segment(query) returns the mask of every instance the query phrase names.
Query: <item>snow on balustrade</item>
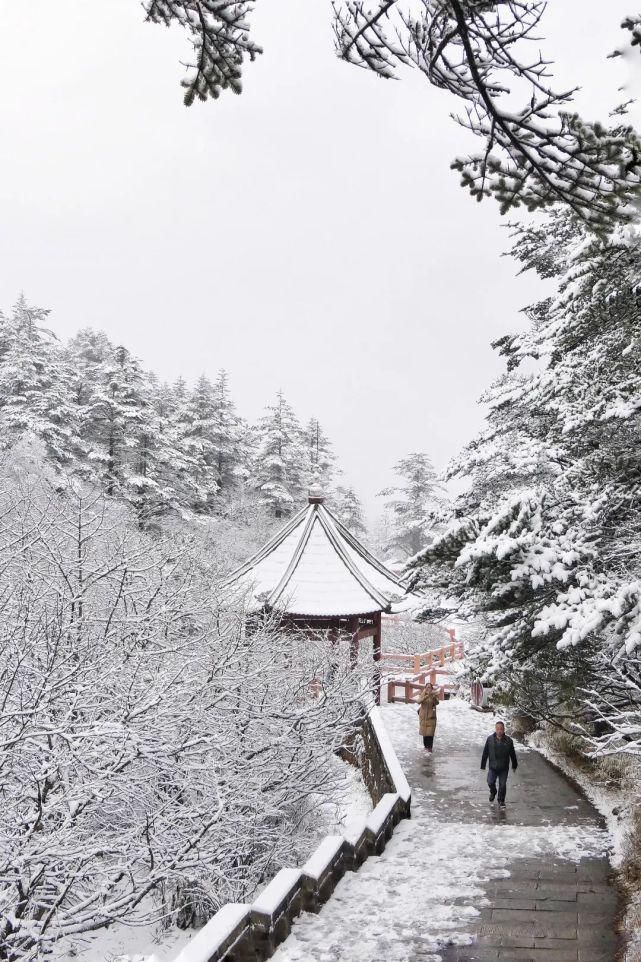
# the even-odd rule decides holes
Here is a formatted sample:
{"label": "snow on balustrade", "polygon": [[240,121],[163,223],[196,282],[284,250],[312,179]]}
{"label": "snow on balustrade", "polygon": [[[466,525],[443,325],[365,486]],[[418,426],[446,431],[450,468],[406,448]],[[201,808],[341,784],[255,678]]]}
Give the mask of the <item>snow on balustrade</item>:
{"label": "snow on balustrade", "polygon": [[398,793],[386,793],[383,797],[367,820],[366,827],[375,835],[382,831],[386,821],[391,814],[400,796]]}
{"label": "snow on balustrade", "polygon": [[243,904],[229,903],[222,908],[198,933],[180,953],[174,962],[209,962],[211,955],[211,945],[221,944],[241,925],[245,922],[249,914],[249,905]]}
{"label": "snow on balustrade", "polygon": [[302,872],[315,880],[319,880],[330,864],[336,858],[342,847],[344,842],[344,836],[336,835],[325,837],[311,857],[307,861],[303,867]]}
{"label": "snow on balustrade", "polygon": [[290,893],[300,882],[302,875],[302,870],[286,868],[280,870],[273,880],[266,886],[254,902],[252,906],[253,911],[267,915],[273,915],[288,897]]}

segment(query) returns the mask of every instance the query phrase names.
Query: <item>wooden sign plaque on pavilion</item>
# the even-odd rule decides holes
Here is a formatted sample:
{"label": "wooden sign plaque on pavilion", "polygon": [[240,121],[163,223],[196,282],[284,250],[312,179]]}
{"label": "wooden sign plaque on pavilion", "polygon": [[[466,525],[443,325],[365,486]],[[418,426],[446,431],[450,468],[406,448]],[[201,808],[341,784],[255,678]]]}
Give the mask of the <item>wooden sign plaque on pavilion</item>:
{"label": "wooden sign plaque on pavilion", "polygon": [[282,626],[328,634],[330,638],[349,637],[352,664],[357,660],[360,641],[372,637],[376,700],[380,701],[380,662],[382,614],[400,610],[407,593],[401,579],[379,562],[327,508],[322,493],[311,491],[307,506],[299,512],[260,550],[227,579],[226,585],[236,587],[245,593],[249,611],[266,611],[278,613]]}

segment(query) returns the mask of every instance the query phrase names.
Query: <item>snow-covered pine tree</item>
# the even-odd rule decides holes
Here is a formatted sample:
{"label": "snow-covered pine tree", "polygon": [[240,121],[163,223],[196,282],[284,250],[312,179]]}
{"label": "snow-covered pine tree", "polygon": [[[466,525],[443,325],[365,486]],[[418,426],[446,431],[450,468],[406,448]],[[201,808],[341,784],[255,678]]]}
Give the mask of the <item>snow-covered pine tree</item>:
{"label": "snow-covered pine tree", "polygon": [[[641,429],[637,418],[641,405],[639,284],[641,280],[641,241],[637,231],[621,230],[606,239],[589,238],[565,213],[552,216],[545,229],[519,228],[513,253],[524,266],[557,279],[559,293],[529,310],[531,325],[523,334],[502,338],[496,345],[507,361],[507,371],[486,397],[490,407],[487,428],[453,465],[452,472],[471,479],[470,489],[457,500],[450,528],[411,564],[414,586],[431,589],[435,598],[452,595],[460,609],[484,621],[488,635],[479,661],[489,677],[499,682],[505,696],[527,712],[569,723],[577,717],[580,702],[612,719],[619,711],[619,735],[606,735],[608,746],[624,747],[621,707],[641,725],[641,678],[637,648],[641,635],[639,546],[641,534],[638,506],[641,493]],[[587,699],[586,688],[599,692]]]}
{"label": "snow-covered pine tree", "polygon": [[402,459],[394,466],[394,470],[401,480],[401,484],[383,489],[378,496],[387,498],[385,507],[390,517],[390,537],[386,547],[386,552],[399,553],[401,558],[413,557],[426,544],[443,504],[443,494],[430,459],[425,453],[417,452]]}
{"label": "snow-covered pine tree", "polygon": [[358,538],[365,536],[367,532],[361,503],[353,487],[338,485],[331,498],[331,508],[336,517]]}
{"label": "snow-covered pine tree", "polygon": [[217,483],[223,496],[233,491],[245,478],[246,473],[244,468],[248,455],[245,449],[246,427],[237,413],[229,388],[229,377],[225,369],[220,369],[213,387],[214,407],[214,414],[212,426],[212,441],[216,459]]}
{"label": "snow-covered pine tree", "polygon": [[305,445],[307,456],[307,461],[304,472],[306,485],[309,490],[313,486],[318,486],[326,494],[330,492],[336,470],[336,460],[331,444],[318,419],[312,416],[305,429]]}
{"label": "snow-covered pine tree", "polygon": [[305,467],[308,461],[306,440],[295,412],[279,391],[273,404],[266,406],[266,413],[259,421],[256,431],[256,455],[253,473],[253,486],[259,493],[261,501],[278,518],[284,517],[303,504],[306,491]]}
{"label": "snow-covered pine tree", "polygon": [[172,462],[171,437],[162,429],[155,399],[155,386],[152,378],[143,371],[138,361],[122,346],[114,347],[103,334],[83,332],[72,344],[78,364],[77,395],[80,401],[80,433],[96,478],[104,485],[107,495],[122,497],[136,507],[142,522],[146,522],[174,505],[177,498],[166,469]]}
{"label": "snow-covered pine tree", "polygon": [[181,447],[184,451],[188,460],[195,466],[194,480],[197,494],[191,506],[198,512],[209,512],[213,511],[219,487],[217,477],[217,452],[213,441],[215,428],[216,412],[215,390],[209,378],[203,374],[198,379],[181,406]]}
{"label": "snow-covered pine tree", "polygon": [[0,429],[3,447],[9,446],[29,435],[42,441],[52,461],[59,466],[68,467],[79,454],[78,419],[73,396],[73,368],[66,350],[60,344],[53,333],[43,326],[50,312],[30,305],[22,294],[8,317],[0,313]]}

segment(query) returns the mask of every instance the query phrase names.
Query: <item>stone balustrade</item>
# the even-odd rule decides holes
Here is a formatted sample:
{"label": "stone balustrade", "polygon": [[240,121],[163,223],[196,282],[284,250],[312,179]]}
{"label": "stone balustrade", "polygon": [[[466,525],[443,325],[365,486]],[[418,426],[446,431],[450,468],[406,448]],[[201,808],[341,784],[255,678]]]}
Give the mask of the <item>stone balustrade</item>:
{"label": "stone balustrade", "polygon": [[344,758],[360,768],[375,807],[362,824],[348,836],[326,836],[301,869],[282,869],[259,895],[253,904],[227,904],[206,924],[176,958],[175,962],[261,962],[272,956],[278,946],[289,934],[293,920],[303,911],[318,912],[331,895],[346,871],[356,871],[368,857],[381,854],[399,821],[410,816],[411,792],[377,708],[373,708],[365,718],[362,728],[341,751]]}

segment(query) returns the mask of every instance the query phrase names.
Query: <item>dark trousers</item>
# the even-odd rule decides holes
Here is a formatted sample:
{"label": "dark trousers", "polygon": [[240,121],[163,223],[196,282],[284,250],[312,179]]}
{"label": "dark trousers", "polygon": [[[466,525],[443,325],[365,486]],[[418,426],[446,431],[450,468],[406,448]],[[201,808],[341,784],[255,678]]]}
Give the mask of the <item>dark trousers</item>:
{"label": "dark trousers", "polygon": [[434,735],[423,736],[423,741],[424,747],[428,749],[432,749],[434,740]]}
{"label": "dark trousers", "polygon": [[499,804],[505,803],[506,795],[506,788],[509,771],[507,768],[497,771],[490,768],[488,771],[487,782],[490,789],[490,794],[493,799],[496,794],[496,783],[498,779],[498,800]]}

